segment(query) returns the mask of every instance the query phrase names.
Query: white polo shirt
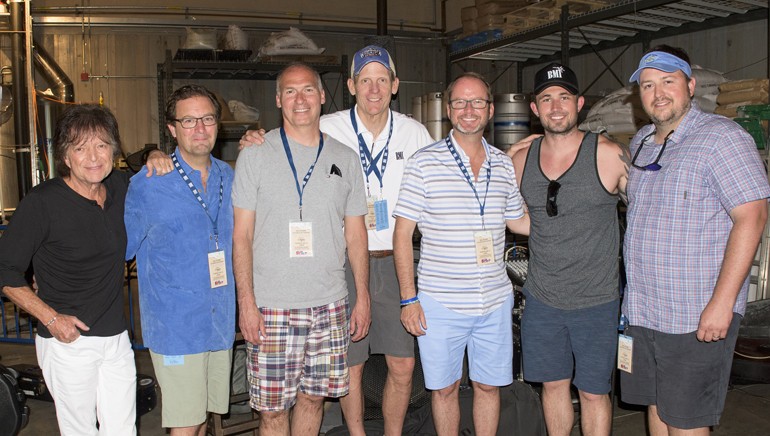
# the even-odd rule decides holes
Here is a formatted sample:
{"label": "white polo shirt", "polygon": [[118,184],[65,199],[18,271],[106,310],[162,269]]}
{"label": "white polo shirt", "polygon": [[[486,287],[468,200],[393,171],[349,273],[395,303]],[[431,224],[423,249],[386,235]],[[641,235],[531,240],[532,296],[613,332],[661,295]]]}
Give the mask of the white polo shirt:
{"label": "white polo shirt", "polygon": [[[419,291],[427,294],[449,309],[462,314],[474,316],[484,315],[497,309],[513,291],[503,263],[506,221],[522,218],[524,211],[524,203],[518,188],[511,159],[506,154],[484,142],[487,157],[474,184],[479,201],[443,139],[417,152],[409,161],[403,177],[401,192],[393,214],[416,222],[422,235],[420,257],[417,273]],[[483,265],[477,265],[474,233],[483,230],[492,232],[495,262]],[[453,138],[453,143],[463,163],[470,173],[470,160]],[[491,168],[488,191],[484,200],[487,181],[487,168]],[[480,212],[480,201],[485,204],[483,219]]]}
{"label": "white polo shirt", "polygon": [[[384,128],[375,140],[368,130],[354,108],[322,116],[320,122],[320,127],[323,132],[333,137],[347,146],[359,153],[359,142],[350,120],[350,110],[354,112],[358,129],[373,156],[377,156],[387,143],[390,129],[391,115],[393,119],[393,131],[388,145],[389,155],[383,178],[383,187],[381,193],[378,179],[373,173],[369,175],[368,182],[371,195],[375,197],[382,197],[387,201],[388,209],[388,228],[381,230],[368,230],[368,237],[369,250],[393,250],[392,240],[395,221],[392,213],[397,201],[402,177],[407,161],[417,150],[431,144],[433,140],[425,127],[414,119],[397,112],[389,111],[389,116]],[[367,182],[363,167],[359,164],[362,178]],[[381,168],[381,160],[377,162],[377,167]]]}

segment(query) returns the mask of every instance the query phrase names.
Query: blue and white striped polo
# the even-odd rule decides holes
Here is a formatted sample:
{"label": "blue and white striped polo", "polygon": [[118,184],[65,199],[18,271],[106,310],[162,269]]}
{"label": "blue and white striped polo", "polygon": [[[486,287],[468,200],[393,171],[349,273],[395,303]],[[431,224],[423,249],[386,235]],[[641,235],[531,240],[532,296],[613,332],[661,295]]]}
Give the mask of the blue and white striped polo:
{"label": "blue and white striped polo", "polygon": [[[393,215],[415,221],[422,235],[420,259],[417,271],[419,291],[427,294],[451,310],[467,315],[480,316],[496,310],[512,292],[512,285],[506,274],[503,259],[504,252],[506,220],[520,219],[524,213],[524,204],[517,185],[511,160],[507,155],[483,142],[487,157],[474,184],[483,203],[487,180],[487,167],[492,169],[483,218],[480,213],[479,202],[443,139],[420,150],[412,156],[405,169],[398,201]],[[476,259],[474,232],[482,230],[491,231],[494,243],[495,262],[488,265],[478,266]],[[457,144],[450,131],[450,137],[466,168],[470,168],[470,159]]]}

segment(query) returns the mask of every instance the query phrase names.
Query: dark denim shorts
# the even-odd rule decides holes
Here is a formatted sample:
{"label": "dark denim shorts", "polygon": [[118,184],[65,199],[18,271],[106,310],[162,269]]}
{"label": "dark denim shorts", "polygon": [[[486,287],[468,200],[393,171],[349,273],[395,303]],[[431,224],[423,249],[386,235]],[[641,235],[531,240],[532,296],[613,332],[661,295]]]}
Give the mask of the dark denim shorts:
{"label": "dark denim shorts", "polygon": [[610,393],[611,385],[611,377],[615,362],[617,343],[617,329],[619,313],[619,300],[587,308],[571,310],[556,309],[541,302],[525,290],[526,301],[522,321],[522,350],[524,379],[531,382],[546,382],[573,379],[573,384],[581,391],[598,395]]}

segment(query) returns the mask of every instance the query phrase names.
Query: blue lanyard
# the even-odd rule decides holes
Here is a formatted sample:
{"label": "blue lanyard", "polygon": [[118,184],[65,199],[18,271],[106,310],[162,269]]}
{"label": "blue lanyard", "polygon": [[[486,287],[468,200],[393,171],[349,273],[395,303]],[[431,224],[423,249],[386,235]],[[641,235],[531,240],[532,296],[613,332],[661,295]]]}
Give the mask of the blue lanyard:
{"label": "blue lanyard", "polygon": [[[363,170],[367,181],[367,193],[369,196],[369,174],[374,173],[379,182],[381,192],[383,188],[383,179],[387,164],[389,151],[388,147],[393,133],[393,116],[391,111],[389,115],[390,119],[389,133],[386,143],[384,147],[377,156],[373,158],[371,153],[362,136],[358,131],[355,113],[355,105],[350,111],[350,118],[354,131],[357,136],[359,145],[359,153]],[[377,163],[382,157],[381,168],[377,169]],[[374,143],[373,141],[372,150],[374,150]],[[374,142],[377,139],[373,138]]]}
{"label": "blue lanyard", "polygon": [[[449,135],[445,139],[446,144],[450,152],[455,159],[458,166],[465,177],[467,182],[473,191],[479,205],[480,211],[480,216],[483,218],[487,196],[491,179],[491,161],[487,160],[488,165],[486,169],[486,188],[483,203],[480,199],[477,191],[472,181],[471,177],[462,160],[459,154],[452,143]],[[487,151],[485,145],[485,152]]]}
{"label": "blue lanyard", "polygon": [[174,152],[170,156],[177,171],[192,193],[204,210],[212,224],[215,241],[216,249],[219,250],[218,241],[218,220],[219,212],[222,207],[224,195],[224,183],[222,174],[220,170],[219,201],[216,216],[212,220],[208,206],[202,197],[200,192],[186,173]]}
{"label": "blue lanyard", "polygon": [[319,132],[320,138],[317,154],[315,160],[308,170],[303,179],[303,182],[301,188],[298,179],[297,172],[284,128],[280,127],[280,132],[283,145],[290,167],[293,173],[299,198],[299,211],[300,221],[302,221],[302,216],[303,196],[304,190],[313,172],[323,148],[324,144],[323,133]]}

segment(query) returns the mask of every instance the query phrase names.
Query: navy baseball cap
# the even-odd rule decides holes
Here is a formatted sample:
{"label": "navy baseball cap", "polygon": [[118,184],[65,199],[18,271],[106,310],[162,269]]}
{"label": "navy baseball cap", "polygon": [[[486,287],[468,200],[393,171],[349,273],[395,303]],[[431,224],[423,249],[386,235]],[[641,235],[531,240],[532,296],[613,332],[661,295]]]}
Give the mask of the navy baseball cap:
{"label": "navy baseball cap", "polygon": [[660,51],[655,51],[647,54],[640,60],[637,70],[632,75],[629,80],[629,82],[639,82],[640,76],[643,69],[648,68],[652,68],[669,73],[672,73],[680,69],[684,73],[687,78],[692,77],[691,65],[680,58],[669,53]]}
{"label": "navy baseball cap", "polygon": [[390,70],[395,77],[396,73],[395,65],[388,51],[381,47],[373,45],[365,47],[355,53],[351,66],[351,77],[354,77],[360,74],[361,70],[370,62],[378,62]]}
{"label": "navy baseball cap", "polygon": [[578,95],[578,81],[576,75],[569,67],[556,63],[552,63],[538,71],[535,75],[535,79],[534,94],[537,95],[546,88],[550,86],[558,86],[563,88],[574,95]]}

